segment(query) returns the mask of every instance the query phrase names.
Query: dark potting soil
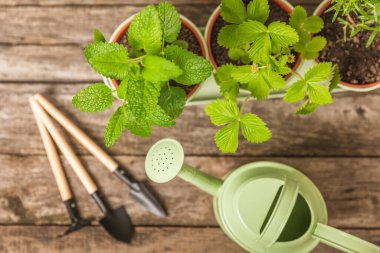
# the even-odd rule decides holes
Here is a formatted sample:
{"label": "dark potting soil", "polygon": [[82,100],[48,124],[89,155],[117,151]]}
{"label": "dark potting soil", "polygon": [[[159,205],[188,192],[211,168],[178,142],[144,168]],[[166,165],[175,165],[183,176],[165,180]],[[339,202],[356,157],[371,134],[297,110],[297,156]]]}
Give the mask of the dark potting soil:
{"label": "dark potting soil", "polygon": [[344,36],[343,25],[338,22],[332,22],[334,12],[329,12],[327,13],[323,13],[321,16],[325,22],[325,28],[321,31],[320,35],[324,36],[328,41],[325,49],[320,53],[320,61],[331,61],[339,65],[340,73],[341,71],[342,81],[354,84],[367,84],[380,81],[380,35],[376,38],[369,48],[365,47],[367,41],[371,32],[363,31],[356,36],[350,39],[348,31],[347,41],[344,40]]}
{"label": "dark potting soil", "polygon": [[[187,42],[188,44],[188,50],[200,56],[202,56],[202,50],[197,38],[191,30],[186,26],[182,24],[181,27],[180,34],[179,32],[178,40],[183,40]],[[186,92],[188,94],[192,91],[193,87],[194,86],[188,86],[177,83],[174,81],[170,81],[170,85],[183,88]],[[126,32],[117,42],[124,45],[125,46],[129,49],[130,49],[128,45],[128,33]]]}
{"label": "dark potting soil", "polygon": [[[228,63],[232,63],[236,65],[242,65],[241,61],[233,61],[229,58],[228,53],[228,49],[225,48],[218,45],[217,40],[219,32],[222,28],[224,26],[229,24],[219,15],[216,20],[211,32],[211,43],[212,53],[215,61],[218,66]],[[276,4],[272,1],[269,2],[270,10],[269,19],[268,17],[267,24],[268,24],[274,21],[278,21],[287,22],[289,19],[289,14]],[[293,67],[296,63],[292,63],[289,67]],[[247,5],[251,1],[245,1]],[[293,54],[297,57],[296,53]]]}

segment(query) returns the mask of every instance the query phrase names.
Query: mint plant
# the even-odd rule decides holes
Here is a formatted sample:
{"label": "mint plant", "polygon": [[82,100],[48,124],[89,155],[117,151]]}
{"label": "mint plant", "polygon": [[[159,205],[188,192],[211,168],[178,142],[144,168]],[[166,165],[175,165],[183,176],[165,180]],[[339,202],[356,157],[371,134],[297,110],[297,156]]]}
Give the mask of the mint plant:
{"label": "mint plant", "polygon": [[121,100],[121,104],[110,118],[105,131],[105,145],[109,147],[115,143],[126,129],[137,136],[146,137],[151,135],[153,126],[169,127],[175,125],[175,119],[180,116],[186,101],[186,92],[182,88],[170,85],[170,81],[187,86],[191,86],[200,83],[210,76],[213,69],[211,64],[205,59],[187,50],[187,43],[177,39],[181,28],[180,16],[174,6],[166,2],[162,2],[157,6],[149,5],[140,11],[135,17],[128,30],[128,48],[121,44],[106,42],[102,33],[98,30],[94,30],[94,42],[85,47],[85,57],[92,68],[100,74],[109,78],[120,80],[120,84],[116,90],[112,90],[103,83],[96,83],[82,90],[74,96],[72,102],[75,107],[84,112],[100,112],[110,108],[113,104],[115,95]]}
{"label": "mint plant", "polygon": [[332,7],[327,11],[334,11],[335,13],[333,18],[333,22],[337,20],[343,25],[344,33],[344,38],[347,39],[347,34],[349,29],[350,35],[348,36],[353,37],[363,30],[369,31],[371,34],[367,42],[366,43],[366,47],[369,47],[373,42],[375,38],[379,35],[380,31],[380,1],[378,0],[333,0],[332,3]]}
{"label": "mint plant", "polygon": [[[299,79],[287,89],[284,101],[288,103],[303,101],[297,110],[297,114],[309,114],[316,110],[318,106],[332,103],[331,91],[338,85],[340,78],[337,66],[333,66],[332,63],[320,63],[308,70],[304,75],[294,71],[289,64],[295,61],[295,53],[299,54],[304,59],[317,59],[319,52],[326,46],[326,38],[311,35],[320,32],[324,25],[323,21],[320,17],[314,16],[308,17],[304,7],[296,7],[290,17],[289,23],[276,21],[267,24],[270,11],[268,0],[252,0],[246,6],[242,0],[222,0],[221,9],[221,16],[228,24],[221,29],[218,35],[218,44],[228,50],[229,57],[240,64],[228,64],[220,66],[215,75],[216,80],[224,99],[213,102],[206,107],[206,111],[214,125],[223,127],[215,134],[215,143],[223,153],[233,153],[238,149],[239,130],[248,142],[261,143],[270,139],[272,135],[265,123],[258,115],[243,112],[249,98],[260,100],[267,99],[271,91],[282,90],[286,88],[286,76],[292,75]],[[237,100],[240,89],[250,92],[240,107]]]}

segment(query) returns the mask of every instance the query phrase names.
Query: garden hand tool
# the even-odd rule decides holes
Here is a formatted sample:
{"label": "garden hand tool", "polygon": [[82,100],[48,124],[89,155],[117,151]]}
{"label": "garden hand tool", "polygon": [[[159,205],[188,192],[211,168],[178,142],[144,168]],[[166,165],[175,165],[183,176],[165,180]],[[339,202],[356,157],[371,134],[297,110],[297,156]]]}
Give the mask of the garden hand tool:
{"label": "garden hand tool", "polygon": [[143,183],[135,181],[116,161],[103,150],[87,135],[44,97],[40,94],[36,94],[34,97],[44,109],[64,127],[80,144],[97,158],[109,171],[115,175],[130,187],[130,194],[133,198],[135,200],[152,213],[160,217],[164,217],[168,215],[160,203],[155,197],[147,188]]}
{"label": "garden hand tool", "polygon": [[45,127],[39,118],[35,113],[35,119],[40,132],[50,165],[56,182],[62,199],[65,205],[70,217],[71,221],[71,226],[65,231],[63,235],[67,235],[80,229],[91,224],[91,221],[88,219],[83,219],[80,217],[76,202],[73,197],[72,192],[67,179],[61,163],[54,143]]}
{"label": "garden hand tool", "polygon": [[347,253],[380,253],[380,248],[375,245],[327,225],[327,210],[325,202],[320,192],[310,179],[296,169],[283,164],[272,162],[256,162],[247,164],[228,174],[223,181],[206,174],[184,163],[184,152],[181,144],[172,139],[163,139],[152,146],[147,155],[145,162],[146,173],[150,179],[158,183],[165,183],[177,176],[193,184],[214,197],[214,208],[217,220],[225,233],[234,241],[247,251],[257,253],[281,253],[285,252],[300,253],[310,252],[321,242]]}
{"label": "garden hand tool", "polygon": [[35,99],[31,98],[30,103],[34,112],[49,132],[54,141],[59,148],[88,192],[93,198],[105,216],[100,221],[100,223],[111,236],[118,240],[125,242],[130,242],[132,236],[133,230],[130,218],[129,217],[124,208],[111,209],[102,196],[93,180],[72,149],[58,130],[48,115],[38,103]]}

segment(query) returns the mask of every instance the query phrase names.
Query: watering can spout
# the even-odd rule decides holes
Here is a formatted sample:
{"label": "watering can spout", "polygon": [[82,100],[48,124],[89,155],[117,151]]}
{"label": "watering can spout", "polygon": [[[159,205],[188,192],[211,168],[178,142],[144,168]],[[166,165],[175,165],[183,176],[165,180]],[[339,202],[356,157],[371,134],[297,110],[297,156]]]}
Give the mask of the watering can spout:
{"label": "watering can spout", "polygon": [[184,163],[181,170],[178,175],[180,178],[190,183],[213,196],[217,196],[218,191],[221,187],[223,183],[223,181],[219,179],[209,175],[197,169],[192,167],[185,164]]}
{"label": "watering can spout", "polygon": [[152,181],[159,183],[164,183],[169,181],[178,176],[184,180],[196,186],[202,190],[214,196],[216,196],[220,187],[222,186],[223,182],[222,180],[215,178],[199,170],[188,165],[184,164],[184,152],[181,144],[177,141],[173,139],[162,139],[152,146],[147,155],[145,162],[145,169],[148,176]]}

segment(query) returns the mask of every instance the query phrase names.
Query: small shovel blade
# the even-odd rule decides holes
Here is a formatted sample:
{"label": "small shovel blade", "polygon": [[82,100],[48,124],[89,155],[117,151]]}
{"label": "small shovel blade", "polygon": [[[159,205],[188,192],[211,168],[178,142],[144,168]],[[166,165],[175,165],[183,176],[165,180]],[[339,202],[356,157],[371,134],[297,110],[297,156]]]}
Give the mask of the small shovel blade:
{"label": "small shovel blade", "polygon": [[132,237],[133,231],[132,223],[129,216],[125,210],[125,209],[121,207],[116,209],[108,211],[104,217],[100,220],[100,223],[109,234],[116,239],[123,242],[128,243],[130,242]]}

